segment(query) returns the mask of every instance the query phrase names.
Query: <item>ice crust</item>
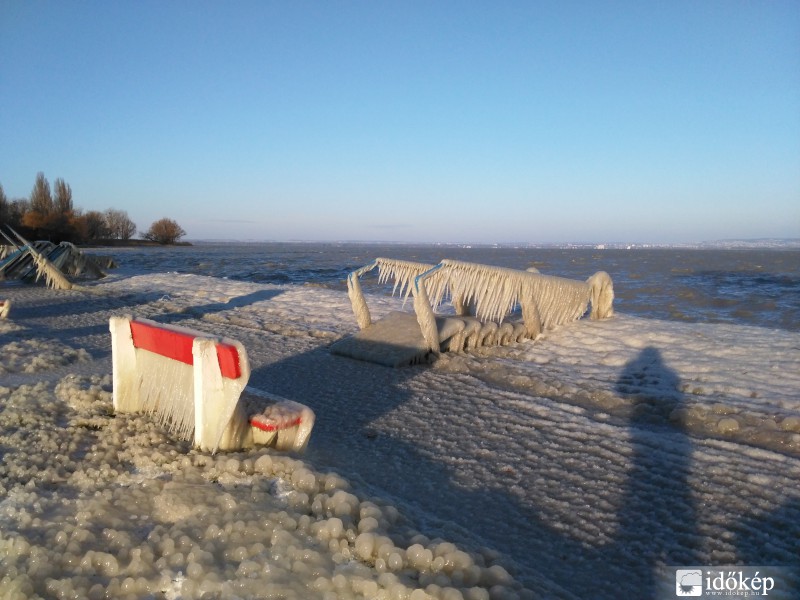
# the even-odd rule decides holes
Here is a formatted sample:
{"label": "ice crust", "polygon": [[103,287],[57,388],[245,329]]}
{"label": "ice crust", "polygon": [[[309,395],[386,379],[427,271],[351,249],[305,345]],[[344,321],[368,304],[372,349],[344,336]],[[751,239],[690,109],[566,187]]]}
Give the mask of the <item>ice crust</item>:
{"label": "ice crust", "polygon": [[[743,326],[685,324],[618,315],[609,321],[581,321],[555,329],[532,341],[444,356],[432,367],[395,370],[330,355],[326,345],[354,331],[349,301],[343,292],[305,286],[263,285],[188,275],[111,276],[85,291],[52,291],[23,287],[5,289],[16,307],[11,321],[0,322],[0,584],[2,598],[516,598],[642,597],[670,564],[796,564],[800,526],[800,334]],[[212,455],[195,451],[146,416],[112,414],[108,317],[123,312],[230,336],[244,342],[253,366],[251,384],[309,405],[318,415],[313,437],[304,460],[266,450]],[[368,299],[375,318],[403,308],[401,299],[377,296]]]}
{"label": "ice crust", "polygon": [[[516,597],[528,595],[491,555],[469,554],[442,540],[431,540],[403,525],[398,511],[390,505],[354,495],[347,480],[332,472],[322,472],[301,460],[267,451],[210,455],[191,451],[186,443],[176,441],[145,417],[113,416],[110,411],[110,377],[67,376],[53,388],[44,383],[0,390],[5,409],[0,416],[4,446],[21,450],[7,455],[3,470],[0,509],[1,597],[6,598],[54,597],[63,598],[149,597],[186,598],[216,597],[231,598],[282,597],[487,598],[492,586]],[[27,444],[35,444],[39,452],[23,452]]]}

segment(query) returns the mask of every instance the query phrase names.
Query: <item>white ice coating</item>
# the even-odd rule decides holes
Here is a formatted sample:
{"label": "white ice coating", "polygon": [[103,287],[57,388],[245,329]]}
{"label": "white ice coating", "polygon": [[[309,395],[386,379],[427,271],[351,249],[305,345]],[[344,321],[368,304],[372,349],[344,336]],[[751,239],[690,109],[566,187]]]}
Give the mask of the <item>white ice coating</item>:
{"label": "white ice coating", "polygon": [[13,233],[24,246],[24,251],[28,253],[32,258],[37,271],[36,280],[44,278],[47,287],[55,289],[68,290],[72,288],[73,284],[65,277],[63,273],[44,256],[31,244],[15,231],[9,227]]}
{"label": "white ice coating", "polygon": [[72,288],[73,284],[65,277],[61,271],[46,258],[31,246],[27,249],[33,258],[37,271],[37,280],[43,278],[47,287],[55,289],[68,290]]}
{"label": "white ice coating", "polygon": [[263,597],[316,598],[445,598],[489,598],[488,588],[499,585],[509,593],[529,597],[492,555],[470,554],[440,540],[431,540],[403,525],[397,510],[380,500],[372,500],[353,494],[347,481],[332,472],[320,472],[307,462],[265,451],[211,455],[194,451],[170,437],[143,416],[109,414],[110,377],[67,376],[55,385],[39,384],[0,389],[2,440],[6,447],[23,449],[26,440],[36,442],[37,452],[11,452],[2,469],[0,513],[0,597],[11,600],[31,597],[130,598],[246,598]]}
{"label": "white ice coating", "polygon": [[[591,301],[593,320],[613,317],[613,284],[609,275],[602,271],[594,274],[585,282],[540,274],[536,269],[524,271],[447,259],[435,265],[393,259],[379,258],[348,276],[348,293],[359,328],[363,330],[371,325],[372,319],[358,278],[377,267],[379,271],[379,283],[393,282],[392,296],[398,291],[404,302],[411,293],[414,297],[414,309],[428,352],[437,356],[442,349],[458,352],[481,345],[503,345],[524,337],[535,338],[544,329],[549,329],[584,316]],[[442,345],[434,314],[445,300],[450,300],[457,315],[466,317],[473,313],[485,326],[486,331],[460,334]],[[520,308],[524,327],[503,322],[516,308]],[[464,329],[472,329],[465,320]]]}
{"label": "white ice coating", "polygon": [[592,296],[592,287],[589,283],[531,272],[446,259],[441,262],[442,267],[429,276],[429,294],[435,310],[446,298],[458,298],[466,305],[473,305],[478,319],[499,322],[520,305],[530,301],[537,308],[543,328],[548,329],[579,318],[585,313]]}
{"label": "white ice coating", "polygon": [[[74,277],[89,277],[95,279],[104,277],[104,273],[95,259],[85,254],[72,244],[68,242],[62,242],[57,246],[47,241],[41,241],[31,244],[15,231],[9,227],[9,234],[1,230],[2,236],[11,242],[10,233],[16,237],[22,245],[10,246],[2,246],[3,250],[0,254],[0,259],[16,257],[18,261],[11,270],[15,271],[17,276],[24,275],[31,262],[36,271],[35,281],[44,280],[46,286],[53,289],[69,290],[76,286],[67,276]],[[5,277],[5,269],[11,265],[5,264],[0,269],[0,278]]]}
{"label": "white ice coating", "polygon": [[375,261],[379,269],[379,283],[385,283],[390,281],[394,282],[392,293],[393,295],[397,292],[399,297],[406,299],[412,292],[412,287],[414,278],[431,269],[434,265],[423,263],[393,259],[380,258]]}
{"label": "white ice coating", "polygon": [[348,293],[357,322],[361,330],[371,325],[371,316],[359,282],[360,277],[377,267],[379,272],[378,279],[381,284],[393,281],[392,295],[398,294],[405,302],[412,291],[412,286],[414,278],[431,269],[433,265],[402,260],[383,258],[377,258],[371,263],[350,274],[347,280]]}
{"label": "white ice coating", "polygon": [[[392,369],[330,355],[326,346],[354,330],[349,300],[343,292],[303,286],[264,285],[188,275],[111,276],[90,293],[9,285],[2,293],[15,304],[11,318],[0,322],[0,598],[400,598],[651,598],[653,582],[675,564],[796,564],[800,517],[800,334],[754,327],[666,322],[618,314],[613,320],[586,320],[544,332],[541,339],[444,356],[431,368]],[[197,451],[146,416],[112,414],[108,318],[131,307],[144,316],[238,338],[246,345],[256,385],[311,406],[318,416],[304,460],[269,450],[212,454]],[[402,299],[375,295],[367,298],[376,319],[400,308]]]}

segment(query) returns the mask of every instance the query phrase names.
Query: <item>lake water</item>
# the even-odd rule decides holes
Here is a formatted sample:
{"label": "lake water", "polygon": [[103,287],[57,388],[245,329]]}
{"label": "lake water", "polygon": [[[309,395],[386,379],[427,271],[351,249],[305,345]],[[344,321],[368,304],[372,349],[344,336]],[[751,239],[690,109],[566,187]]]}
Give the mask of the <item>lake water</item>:
{"label": "lake water", "polygon": [[[468,247],[462,246],[341,243],[197,243],[191,246],[93,249],[89,252],[115,257],[121,271],[136,273],[178,272],[273,284],[310,284],[344,290],[347,274],[379,257],[434,263],[447,258],[519,269],[535,267],[543,273],[584,280],[598,270],[607,271],[613,279],[616,297],[615,307],[619,312],[658,319],[689,322],[732,323],[800,331],[800,250],[744,249],[717,250],[707,249],[566,249],[515,247]],[[365,288],[376,291],[377,276],[364,277]]]}

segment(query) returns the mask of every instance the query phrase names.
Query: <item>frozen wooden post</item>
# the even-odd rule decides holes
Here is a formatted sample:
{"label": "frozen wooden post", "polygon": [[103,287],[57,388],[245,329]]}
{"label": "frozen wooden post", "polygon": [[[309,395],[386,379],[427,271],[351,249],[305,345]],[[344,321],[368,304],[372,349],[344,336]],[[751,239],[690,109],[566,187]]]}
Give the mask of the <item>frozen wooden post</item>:
{"label": "frozen wooden post", "polygon": [[414,278],[412,292],[414,299],[413,305],[421,331],[430,352],[437,356],[440,352],[440,338],[435,316],[425,285],[425,279],[440,268],[440,265],[437,265]]}

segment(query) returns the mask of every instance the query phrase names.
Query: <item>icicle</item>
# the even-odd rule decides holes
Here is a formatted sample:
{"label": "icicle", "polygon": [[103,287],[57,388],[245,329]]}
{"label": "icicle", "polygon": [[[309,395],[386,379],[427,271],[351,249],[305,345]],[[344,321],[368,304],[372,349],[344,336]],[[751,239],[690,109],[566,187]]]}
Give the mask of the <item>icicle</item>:
{"label": "icicle", "polygon": [[66,278],[53,264],[31,247],[30,252],[36,266],[37,272],[36,281],[43,277],[48,288],[55,289],[67,290],[72,289],[73,285]]}
{"label": "icicle", "polygon": [[475,305],[475,314],[479,319],[499,321],[512,311],[519,302],[521,287],[521,276],[524,272],[503,268],[451,260],[443,260],[444,272],[442,277],[449,289],[449,295],[453,298],[461,298],[462,303]]}
{"label": "icicle", "polygon": [[143,350],[136,350],[136,369],[141,401],[141,409],[154,417],[159,423],[167,428],[181,439],[191,440],[194,432],[195,421],[194,410],[194,386],[192,366],[175,360],[167,360],[156,354]]}
{"label": "icicle", "polygon": [[[436,352],[439,344],[433,342],[436,332],[434,313],[447,298],[451,299],[458,315],[468,324],[472,311],[477,321],[484,322],[479,331],[472,326],[450,342],[450,348],[455,349],[495,343],[505,343],[525,337],[535,338],[540,332],[579,318],[585,314],[591,301],[593,318],[605,318],[612,315],[613,287],[610,277],[601,271],[585,282],[540,274],[533,268],[524,271],[446,259],[435,266],[407,261],[380,258],[350,275],[347,286],[356,316],[362,329],[369,324],[366,303],[357,284],[357,277],[377,266],[381,283],[394,282],[393,292],[406,298],[413,292],[415,312],[426,342]],[[523,322],[514,326],[503,324],[504,319],[518,307],[522,310]]]}
{"label": "icicle", "polygon": [[8,227],[24,245],[28,247],[28,251],[33,258],[37,271],[37,280],[44,276],[46,284],[49,288],[71,290],[73,286],[56,267],[35,249],[33,245],[28,242],[19,234],[13,228]]}
{"label": "icicle", "polygon": [[[526,317],[532,320],[528,327],[529,333],[534,337],[541,328],[549,328],[579,318],[585,313],[591,297],[592,286],[587,283],[530,272],[452,260],[442,260],[443,272],[437,290],[432,299],[435,307],[438,301],[448,293],[453,298],[459,298],[463,304],[474,304],[476,316],[480,319],[500,322],[518,306],[522,307]],[[441,290],[445,286],[449,288],[447,292]],[[602,297],[607,301],[607,295]]]}
{"label": "icicle", "polygon": [[531,274],[527,293],[533,299],[539,312],[542,328],[548,329],[564,323],[578,319],[585,313],[590,299],[591,288],[583,282],[550,276]]}
{"label": "icicle", "polygon": [[379,269],[379,283],[385,283],[391,280],[394,281],[392,295],[399,291],[399,296],[407,300],[412,290],[412,286],[414,278],[431,269],[434,265],[394,259],[378,258],[375,262]]}

